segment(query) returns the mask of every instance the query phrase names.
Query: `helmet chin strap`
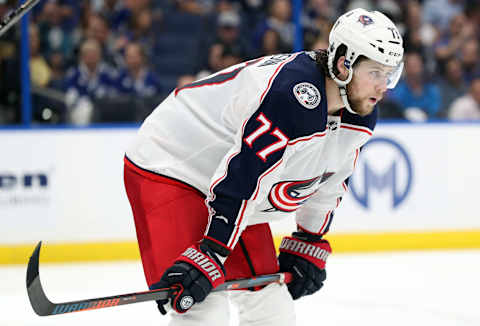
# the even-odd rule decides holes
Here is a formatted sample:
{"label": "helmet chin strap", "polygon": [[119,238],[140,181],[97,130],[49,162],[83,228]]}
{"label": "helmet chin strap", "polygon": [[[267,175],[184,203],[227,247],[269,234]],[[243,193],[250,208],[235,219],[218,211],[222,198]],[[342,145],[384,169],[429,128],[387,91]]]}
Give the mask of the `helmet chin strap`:
{"label": "helmet chin strap", "polygon": [[351,107],[349,103],[347,93],[346,86],[340,86],[339,84],[338,88],[339,86],[340,95],[347,111],[348,111],[353,114],[357,114]]}
{"label": "helmet chin strap", "polygon": [[348,67],[348,76],[346,80],[342,80],[337,77],[333,72],[333,68],[329,65],[329,70],[331,78],[332,78],[337,85],[339,89],[340,95],[347,111],[348,111],[353,114],[357,114],[351,107],[348,100],[347,89],[346,90],[347,85],[352,79],[353,75],[353,71],[352,67]]}
{"label": "helmet chin strap", "polygon": [[352,80],[353,74],[353,70],[352,66],[345,66],[348,70],[348,75],[346,79],[347,80],[342,80],[337,77],[334,73],[333,68],[333,62],[335,54],[335,52],[330,52],[328,56],[328,60],[327,63],[330,76],[334,81],[337,85],[339,89],[340,95],[347,111],[348,111],[353,114],[357,114],[351,107],[349,103],[347,94],[347,90],[346,88],[348,83]]}

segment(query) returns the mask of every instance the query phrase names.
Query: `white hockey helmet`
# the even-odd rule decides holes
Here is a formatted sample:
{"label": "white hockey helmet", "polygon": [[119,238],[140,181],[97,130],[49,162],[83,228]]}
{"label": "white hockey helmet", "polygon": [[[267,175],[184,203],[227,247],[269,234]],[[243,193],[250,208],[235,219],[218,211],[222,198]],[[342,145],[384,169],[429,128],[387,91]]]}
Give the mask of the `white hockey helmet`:
{"label": "white hockey helmet", "polygon": [[[350,107],[348,103],[346,91],[346,85],[351,81],[353,74],[353,65],[360,55],[372,60],[387,66],[393,67],[395,69],[388,75],[387,88],[394,88],[401,76],[403,69],[403,62],[402,60],[404,51],[402,38],[393,22],[385,15],[377,11],[369,11],[359,8],[350,11],[339,17],[332,28],[329,37],[328,62],[329,74],[339,87],[342,98],[346,107],[350,112],[355,113]],[[345,65],[349,73],[347,79],[343,81],[335,76],[334,71],[334,61],[338,48],[342,45],[346,46],[345,61]]]}

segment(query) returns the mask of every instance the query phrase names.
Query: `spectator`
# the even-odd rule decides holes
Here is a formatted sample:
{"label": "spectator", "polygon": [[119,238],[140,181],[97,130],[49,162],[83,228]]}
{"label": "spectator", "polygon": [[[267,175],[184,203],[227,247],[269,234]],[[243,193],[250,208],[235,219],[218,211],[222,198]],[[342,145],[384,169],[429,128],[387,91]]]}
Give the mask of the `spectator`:
{"label": "spectator", "polygon": [[57,52],[53,52],[50,56],[48,61],[51,69],[51,77],[50,82],[48,86],[59,91],[64,91],[64,85],[65,71],[66,63],[62,55]]}
{"label": "spectator", "polygon": [[352,10],[356,8],[363,8],[366,10],[370,10],[368,11],[374,10],[374,0],[349,0],[347,5],[346,8],[347,11]]}
{"label": "spectator", "polygon": [[65,106],[63,93],[56,92],[51,89],[54,74],[52,69],[47,61],[40,51],[40,44],[39,31],[37,25],[33,24],[29,24],[30,56],[29,64],[30,70],[30,75],[32,86],[32,101],[33,115],[32,117],[35,122],[50,123],[57,123],[64,119]]}
{"label": "spectator", "polygon": [[431,47],[437,37],[438,37],[437,32],[431,25],[425,24],[422,20],[422,8],[420,3],[416,0],[408,0],[406,4],[406,23],[404,33],[404,44],[406,52],[416,52],[420,53],[424,61],[427,62],[426,69],[427,71],[432,72],[436,69],[436,65],[434,55],[432,52]]}
{"label": "spectator", "polygon": [[475,30],[472,24],[471,24],[463,13],[459,13],[450,20],[448,32],[447,30],[436,43],[435,46],[435,54],[436,58],[440,63],[444,63],[445,61],[453,56],[457,55],[464,44],[466,42],[470,39],[475,36]]}
{"label": "spectator", "polygon": [[[33,21],[37,23],[41,20],[46,18],[45,13],[49,12],[52,8],[48,8],[45,12],[45,7],[50,6],[52,2],[58,9],[56,13],[61,21],[61,28],[69,32],[71,32],[76,29],[77,29],[84,11],[89,7],[89,4],[82,1],[72,0],[47,0],[43,1],[40,1],[32,10]],[[9,2],[15,2],[14,0]]]}
{"label": "spectator", "polygon": [[143,47],[138,43],[133,42],[126,45],[125,52],[125,67],[121,69],[115,81],[115,97],[105,97],[95,98],[93,103],[96,109],[95,121],[104,122],[123,122],[142,121],[151,111],[163,98],[162,88],[156,75],[148,67],[146,61],[146,57]]}
{"label": "spectator", "polygon": [[269,7],[269,16],[259,23],[259,24],[256,28],[254,35],[254,43],[257,49],[260,49],[263,35],[267,31],[271,29],[275,30],[279,35],[282,43],[282,47],[289,51],[293,49],[294,33],[294,26],[291,20],[291,4],[289,0],[272,0],[272,1]]}
{"label": "spectator", "polygon": [[187,74],[186,75],[182,75],[177,79],[177,83],[176,88],[182,88],[182,87],[191,83],[195,81],[196,80],[195,76]]}
{"label": "spectator", "polygon": [[111,31],[107,20],[102,16],[98,14],[90,14],[88,17],[86,30],[85,33],[86,39],[92,39],[96,40],[102,49],[103,60],[110,65],[115,67],[119,66],[122,62],[121,50],[121,46],[118,46],[116,40],[115,35]]}
{"label": "spectator", "polygon": [[128,14],[128,30],[132,29],[131,28],[131,22],[132,18],[136,19],[140,18],[142,21],[141,13],[147,10],[150,14],[149,19],[153,21],[157,21],[161,20],[162,14],[162,8],[168,6],[167,1],[162,1],[140,0],[123,0],[123,2]]}
{"label": "spectator", "polygon": [[261,53],[260,53],[262,56],[267,55],[277,54],[280,53],[285,52],[281,42],[279,34],[274,30],[270,29],[265,31],[262,38],[262,42]]}
{"label": "spectator", "polygon": [[459,59],[453,57],[447,61],[444,71],[439,77],[439,83],[438,83],[442,99],[440,108],[439,117],[446,118],[449,109],[453,101],[466,93],[467,87],[465,82],[463,79],[463,73],[461,63]]}
{"label": "spectator", "polygon": [[139,42],[144,51],[146,56],[146,59],[150,61],[154,55],[154,49],[157,35],[155,26],[159,26],[160,21],[154,17],[151,10],[147,9],[143,9],[134,14],[130,19],[128,31],[127,31],[117,39],[117,48],[124,48],[128,42]]}
{"label": "spectator", "polygon": [[470,88],[469,93],[461,97],[454,101],[450,108],[449,113],[449,118],[452,120],[480,120],[480,77],[476,77],[472,82]]}
{"label": "spectator", "polygon": [[216,4],[216,8],[217,12],[227,11],[234,10],[242,14],[242,20],[245,24],[247,31],[246,31],[249,35],[249,40],[251,40],[252,35],[251,35],[258,22],[265,17],[265,13],[268,7],[268,0],[217,0]]}
{"label": "spectator", "polygon": [[116,33],[125,33],[128,29],[128,24],[129,20],[132,15],[130,10],[125,6],[125,1],[115,0],[105,0],[101,1],[97,1],[93,5],[92,11],[97,14],[104,16],[112,30]]}
{"label": "spectator", "polygon": [[97,41],[93,39],[89,39],[82,43],[80,51],[80,61],[78,65],[70,70],[67,74],[66,81],[66,102],[68,110],[68,118],[71,123],[80,125],[90,123],[94,117],[94,112],[93,101],[98,98],[102,98],[114,94],[113,91],[115,72],[107,64],[103,62],[101,47]]}
{"label": "spectator", "polygon": [[309,49],[312,50],[327,49],[328,47],[328,39],[326,39],[322,37],[320,37],[313,43],[311,48]]}
{"label": "spectator", "polygon": [[332,3],[326,0],[308,0],[306,3],[302,13],[301,22],[303,29],[304,48],[313,48],[313,44],[321,38],[328,44],[328,37],[332,23],[332,17],[338,16]]}
{"label": "spectator", "polygon": [[29,59],[31,81],[34,86],[45,87],[48,85],[51,79],[52,72],[46,60],[43,56],[40,51],[40,44],[39,31],[37,26],[32,23],[29,27],[30,61]]}
{"label": "spectator", "polygon": [[134,15],[145,9],[152,9],[152,1],[150,0],[123,0],[124,3],[126,8]]}
{"label": "spectator", "polygon": [[[0,124],[8,124],[20,122],[20,69],[19,58],[20,58],[18,46],[16,39],[18,25],[15,25],[5,34],[0,38]],[[6,1],[0,1],[0,17],[4,17],[12,8],[12,4]]]}
{"label": "spectator", "polygon": [[177,10],[187,13],[198,15],[206,15],[214,11],[214,7],[215,1],[211,0],[174,0]]}
{"label": "spectator", "polygon": [[476,1],[467,1],[465,5],[465,9],[464,11],[467,17],[475,28],[476,35],[479,35],[480,29],[480,3],[478,0]]}
{"label": "spectator", "polygon": [[252,51],[247,41],[242,38],[240,34],[241,18],[236,12],[231,11],[219,13],[217,20],[217,29],[215,38],[208,40],[200,49],[200,58],[197,70],[203,73],[203,71],[215,72],[223,69],[234,63],[238,63],[247,59],[250,58]]}
{"label": "spectator", "polygon": [[480,75],[479,53],[480,55],[479,48],[479,41],[475,38],[471,38],[462,45],[461,52],[461,58],[462,66],[464,74],[464,79],[467,84],[470,84],[475,76]]}
{"label": "spectator", "polygon": [[146,57],[143,49],[139,43],[130,43],[126,46],[125,57],[126,68],[122,69],[120,72],[116,83],[119,94],[132,96],[138,98],[152,97],[159,96],[162,90],[158,78],[151,70],[147,68],[146,61]]}
{"label": "spectator", "polygon": [[389,98],[394,102],[398,103],[402,107],[405,118],[412,121],[422,121],[427,119],[436,117],[440,107],[441,96],[437,85],[426,81],[423,61],[419,53],[413,52],[405,54],[405,75],[394,90],[389,94]]}
{"label": "spectator", "polygon": [[49,1],[45,3],[38,19],[38,24],[40,39],[40,49],[43,54],[48,59],[55,53],[62,56],[62,60],[69,62],[74,62],[74,51],[78,44],[76,37],[71,29],[69,29],[63,26],[64,20],[64,16],[63,7],[55,1]]}
{"label": "spectator", "polygon": [[426,24],[430,24],[436,28],[440,34],[447,30],[450,20],[455,16],[463,12],[464,8],[464,0],[425,0],[423,7],[423,20]]}

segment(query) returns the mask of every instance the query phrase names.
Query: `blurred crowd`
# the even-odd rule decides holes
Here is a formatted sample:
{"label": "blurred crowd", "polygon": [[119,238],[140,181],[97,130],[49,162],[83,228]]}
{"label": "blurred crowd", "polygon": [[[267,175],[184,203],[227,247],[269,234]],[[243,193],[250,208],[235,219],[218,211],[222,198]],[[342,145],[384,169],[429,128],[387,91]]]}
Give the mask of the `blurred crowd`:
{"label": "blurred crowd", "polygon": [[[255,57],[292,51],[296,34],[292,16],[292,0],[43,0],[32,11],[28,28],[33,119],[35,123],[53,124],[64,123],[84,125],[96,122],[130,122],[143,120],[171,90],[229,66]],[[328,34],[334,20],[345,11],[359,7],[371,10],[380,10],[395,22],[403,35],[406,53],[404,59],[405,67],[403,76],[397,87],[389,92],[380,106],[380,118],[385,119],[405,119],[411,121],[423,121],[429,119],[473,120],[480,119],[480,65],[479,61],[480,21],[480,0],[304,0],[300,21],[303,29],[303,43],[306,50],[326,48],[328,44]],[[20,39],[22,30],[19,23],[0,39],[0,124],[15,124],[21,121]],[[18,1],[0,0],[0,16],[3,17],[18,6]]]}

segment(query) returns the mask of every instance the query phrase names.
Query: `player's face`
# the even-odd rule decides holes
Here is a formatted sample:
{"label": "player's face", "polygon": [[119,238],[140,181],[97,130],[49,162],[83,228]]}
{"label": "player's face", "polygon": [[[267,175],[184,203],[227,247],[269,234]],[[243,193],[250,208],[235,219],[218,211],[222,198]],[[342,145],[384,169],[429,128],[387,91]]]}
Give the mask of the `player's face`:
{"label": "player's face", "polygon": [[373,110],[375,105],[383,98],[387,88],[388,79],[393,70],[393,68],[378,63],[369,59],[365,59],[359,63],[354,68],[354,74],[352,80],[347,86],[348,98],[352,109],[360,115],[363,116],[370,114]]}

